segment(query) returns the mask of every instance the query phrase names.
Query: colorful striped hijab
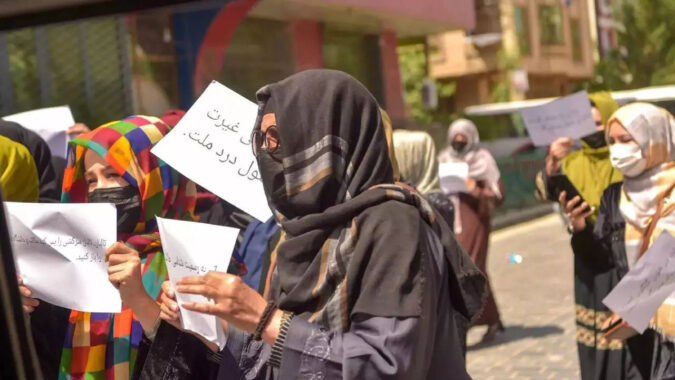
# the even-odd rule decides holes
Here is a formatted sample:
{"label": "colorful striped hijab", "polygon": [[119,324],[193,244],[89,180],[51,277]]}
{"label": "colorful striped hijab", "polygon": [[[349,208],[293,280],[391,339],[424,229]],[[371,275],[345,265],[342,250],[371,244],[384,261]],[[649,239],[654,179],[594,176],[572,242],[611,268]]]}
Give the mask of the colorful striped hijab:
{"label": "colorful striped hijab", "polygon": [[[627,130],[638,144],[647,163],[644,172],[636,177],[625,177],[619,207],[626,222],[625,243],[628,263],[631,268],[643,253],[644,248],[649,246],[665,231],[675,235],[675,158],[675,118],[666,110],[647,103],[633,103],[619,109],[611,118],[609,123],[618,122]],[[673,293],[659,309],[652,322],[652,327],[671,339],[675,339],[675,293]],[[662,212],[655,225],[651,226],[659,206]]]}
{"label": "colorful striped hijab", "polygon": [[[150,153],[151,148],[170,131],[170,127],[158,118],[143,116],[133,116],[123,120],[108,123],[71,141],[63,187],[62,202],[87,202],[87,186],[84,176],[84,156],[88,148],[105,158],[106,162],[130,184],[138,189],[142,200],[142,210],[141,217],[132,236],[117,236],[142,255],[142,276],[145,289],[152,298],[159,300],[162,282],[167,279],[167,272],[157,229],[155,216],[178,219],[194,220],[196,186]],[[59,379],[129,379],[133,373],[137,350],[143,334],[141,325],[127,306],[123,305],[123,312],[115,314],[72,311],[62,354]]]}

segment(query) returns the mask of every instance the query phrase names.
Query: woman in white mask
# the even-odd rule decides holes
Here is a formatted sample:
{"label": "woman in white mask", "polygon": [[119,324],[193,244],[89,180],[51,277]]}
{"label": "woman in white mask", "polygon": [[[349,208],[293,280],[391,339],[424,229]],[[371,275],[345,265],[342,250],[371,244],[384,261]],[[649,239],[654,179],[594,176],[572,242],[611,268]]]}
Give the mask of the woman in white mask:
{"label": "woman in white mask", "polygon": [[[612,165],[623,173],[624,183],[609,187],[603,196],[598,214],[598,219],[592,231],[586,226],[585,217],[589,212],[585,205],[574,199],[567,203],[565,209],[575,232],[572,243],[577,253],[593,258],[596,264],[617,272],[617,281],[631,269],[659,236],[664,232],[675,235],[675,135],[675,119],[668,111],[650,104],[634,103],[621,108],[610,118],[606,135],[609,146]],[[637,368],[643,378],[664,379],[675,379],[675,295],[671,295],[660,307],[651,320],[649,328],[644,334],[625,340],[629,353],[625,371]],[[611,326],[618,316],[610,316],[604,326]],[[609,346],[613,343],[610,333],[600,339],[606,339]]]}

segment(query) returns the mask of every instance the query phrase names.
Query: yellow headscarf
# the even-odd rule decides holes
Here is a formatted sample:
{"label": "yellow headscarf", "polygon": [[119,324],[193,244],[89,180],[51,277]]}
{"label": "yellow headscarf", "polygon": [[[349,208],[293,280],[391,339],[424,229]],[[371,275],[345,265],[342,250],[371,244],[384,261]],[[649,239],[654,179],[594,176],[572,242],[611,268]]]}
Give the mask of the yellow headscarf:
{"label": "yellow headscarf", "polygon": [[[565,157],[562,162],[562,169],[590,207],[595,207],[596,212],[588,218],[591,223],[595,222],[603,192],[611,184],[622,181],[623,177],[620,172],[613,167],[609,159],[609,148],[605,146],[600,148],[592,148],[582,141],[582,149],[574,152]],[[618,109],[618,105],[608,92],[597,92],[588,95],[602,116],[603,125],[607,126],[607,122],[613,113]]]}
{"label": "yellow headscarf", "polygon": [[24,202],[37,202],[39,195],[39,179],[36,166],[33,158],[29,150],[25,146],[6,137],[0,135],[0,187],[5,201]]}

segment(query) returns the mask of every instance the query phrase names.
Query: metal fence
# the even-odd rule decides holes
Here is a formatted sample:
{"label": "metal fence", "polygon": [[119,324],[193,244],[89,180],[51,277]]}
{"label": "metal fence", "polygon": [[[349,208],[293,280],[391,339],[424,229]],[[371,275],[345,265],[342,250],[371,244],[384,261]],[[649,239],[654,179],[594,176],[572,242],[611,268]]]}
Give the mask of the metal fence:
{"label": "metal fence", "polygon": [[501,173],[501,178],[505,188],[504,201],[501,207],[497,210],[497,214],[503,214],[515,210],[520,210],[535,206],[539,204],[534,195],[535,191],[535,178],[537,173],[543,168],[543,164],[545,160],[545,152],[539,151],[523,154],[513,157],[505,157],[497,158],[496,160]]}
{"label": "metal fence", "polygon": [[106,17],[24,29],[0,32],[0,116],[37,108],[69,104],[76,120],[95,126],[133,113],[132,75],[129,37],[123,17]]}

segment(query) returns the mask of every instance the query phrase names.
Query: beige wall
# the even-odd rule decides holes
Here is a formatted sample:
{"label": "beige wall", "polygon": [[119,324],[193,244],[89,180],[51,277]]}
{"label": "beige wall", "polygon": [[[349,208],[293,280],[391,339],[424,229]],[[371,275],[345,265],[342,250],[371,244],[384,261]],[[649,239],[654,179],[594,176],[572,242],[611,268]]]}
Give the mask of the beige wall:
{"label": "beige wall", "polygon": [[[538,5],[561,5],[561,0],[513,0],[513,6],[524,6],[528,11],[530,31],[531,55],[522,57],[523,69],[534,75],[563,75],[574,79],[587,78],[593,76],[593,43],[590,32],[590,27],[587,3],[589,0],[572,1],[570,7],[562,7],[564,44],[557,46],[542,46],[541,41],[541,36],[538,13]],[[572,54],[572,37],[571,22],[572,18],[578,20],[582,60],[574,61]],[[515,30],[511,29],[504,32],[515,34]]]}
{"label": "beige wall", "polygon": [[466,32],[462,30],[458,30],[428,37],[427,42],[429,46],[429,70],[431,77],[438,78],[458,77],[489,72],[497,69],[497,54],[500,44],[483,48],[478,48],[471,43],[466,37]]}
{"label": "beige wall", "polygon": [[[486,86],[488,95],[495,78],[507,74],[499,72],[498,51],[503,50],[509,55],[520,56],[519,68],[527,71],[530,82],[530,91],[523,96],[528,98],[563,95],[571,90],[575,82],[592,76],[594,68],[593,59],[594,44],[591,35],[588,3],[593,0],[573,0],[569,7],[562,6],[561,0],[500,0],[492,11],[498,10],[501,27],[502,41],[488,47],[478,48],[467,38],[465,31],[453,31],[429,37],[428,42],[430,48],[429,71],[432,77],[445,80],[456,80],[458,84],[458,92],[455,98],[456,106],[459,110],[467,105],[484,103],[491,100],[485,98]],[[559,5],[562,10],[563,44],[550,46],[542,45],[539,18],[539,9],[540,5]],[[528,22],[530,53],[519,52],[514,6],[522,7],[526,10]],[[572,19],[578,20],[581,60],[573,60],[573,46]],[[481,17],[477,17],[478,26],[480,30]]]}

